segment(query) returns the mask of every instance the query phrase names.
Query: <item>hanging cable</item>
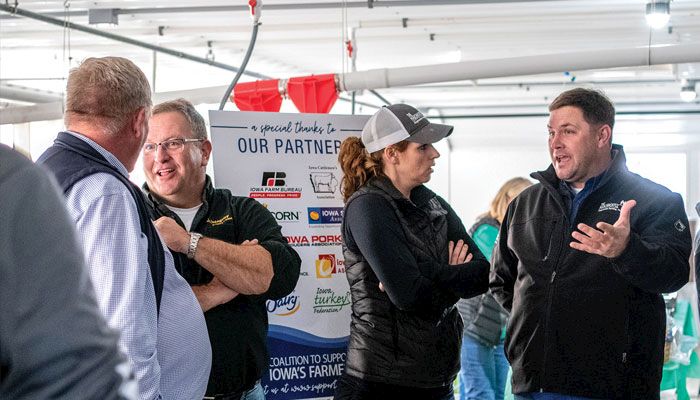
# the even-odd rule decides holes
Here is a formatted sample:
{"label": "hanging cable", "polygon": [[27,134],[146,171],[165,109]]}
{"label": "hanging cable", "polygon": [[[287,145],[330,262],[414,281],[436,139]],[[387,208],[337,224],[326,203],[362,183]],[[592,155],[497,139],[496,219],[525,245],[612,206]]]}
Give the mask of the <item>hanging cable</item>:
{"label": "hanging cable", "polygon": [[253,21],[253,29],[247,51],[241,64],[234,78],[228,87],[219,105],[219,110],[223,110],[230,97],[231,94],[235,86],[243,73],[250,58],[256,41],[258,29],[260,24],[259,22],[262,4],[262,0],[249,0],[249,5],[251,10]]}
{"label": "hanging cable", "polygon": [[347,71],[347,65],[348,61],[346,57],[347,45],[348,38],[347,35],[347,29],[348,25],[347,16],[347,0],[343,0],[341,8],[341,69],[343,81]]}
{"label": "hanging cable", "polygon": [[[70,64],[72,60],[71,53],[71,40],[70,36],[71,32],[70,25],[70,15],[69,11],[70,5],[70,0],[64,0],[63,4],[64,8],[64,14],[63,37],[63,58],[68,64],[68,69],[70,69]],[[67,49],[68,56],[66,59],[66,50]]]}

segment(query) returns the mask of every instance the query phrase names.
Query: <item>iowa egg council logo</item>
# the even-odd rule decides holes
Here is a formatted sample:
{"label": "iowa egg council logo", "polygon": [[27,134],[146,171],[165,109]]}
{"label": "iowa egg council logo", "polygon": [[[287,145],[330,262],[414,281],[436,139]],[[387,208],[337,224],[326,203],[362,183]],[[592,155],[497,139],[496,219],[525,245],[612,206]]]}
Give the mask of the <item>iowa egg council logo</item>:
{"label": "iowa egg council logo", "polygon": [[313,225],[322,224],[338,224],[342,223],[343,213],[343,207],[307,207],[308,215],[308,220],[309,224]]}
{"label": "iowa egg council logo", "polygon": [[320,279],[327,278],[331,278],[333,274],[341,273],[345,272],[344,261],[336,256],[335,254],[319,254],[319,255],[315,262],[316,272],[316,277]]}

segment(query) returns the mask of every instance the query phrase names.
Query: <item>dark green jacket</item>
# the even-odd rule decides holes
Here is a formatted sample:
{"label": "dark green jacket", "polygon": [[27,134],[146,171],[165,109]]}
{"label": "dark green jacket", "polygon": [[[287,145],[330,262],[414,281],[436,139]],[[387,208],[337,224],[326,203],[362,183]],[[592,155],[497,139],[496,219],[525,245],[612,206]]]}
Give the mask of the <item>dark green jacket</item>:
{"label": "dark green jacket", "polygon": [[[233,393],[249,388],[261,377],[268,364],[268,355],[266,341],[268,322],[265,301],[281,298],[292,292],[298,279],[301,261],[296,251],[291,248],[281,233],[281,228],[266,208],[252,198],[233,196],[227,189],[214,189],[208,175],[202,199],[203,204],[193,220],[191,231],[234,244],[239,244],[246,240],[258,239],[260,245],[270,252],[272,257],[274,274],[268,291],[260,296],[239,295],[229,302],[209,310],[205,314],[212,350],[212,367],[206,395]],[[182,253],[173,252],[178,272],[192,285],[206,284],[212,280],[212,274]],[[166,216],[173,218],[184,228],[182,221],[156,197],[150,191],[144,183],[144,188],[154,207],[155,217]]]}

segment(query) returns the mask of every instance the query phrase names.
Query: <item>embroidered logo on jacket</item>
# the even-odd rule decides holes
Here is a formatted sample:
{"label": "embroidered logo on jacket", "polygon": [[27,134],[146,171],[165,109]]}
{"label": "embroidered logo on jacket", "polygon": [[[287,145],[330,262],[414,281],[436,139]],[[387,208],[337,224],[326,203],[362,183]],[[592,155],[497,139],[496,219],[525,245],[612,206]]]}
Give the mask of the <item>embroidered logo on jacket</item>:
{"label": "embroidered logo on jacket", "polygon": [[617,203],[604,203],[606,202],[601,203],[600,208],[599,206],[598,212],[607,211],[618,211],[618,213],[621,209],[622,205],[624,205],[625,201],[624,200]]}
{"label": "embroidered logo on jacket", "polygon": [[225,222],[233,220],[233,218],[229,215],[225,215],[225,216],[217,220],[213,220],[210,218],[208,218],[206,222],[212,226],[214,226],[223,225]]}
{"label": "embroidered logo on jacket", "polygon": [[686,228],[685,224],[679,219],[680,220],[675,221],[674,226],[679,232],[683,232]]}

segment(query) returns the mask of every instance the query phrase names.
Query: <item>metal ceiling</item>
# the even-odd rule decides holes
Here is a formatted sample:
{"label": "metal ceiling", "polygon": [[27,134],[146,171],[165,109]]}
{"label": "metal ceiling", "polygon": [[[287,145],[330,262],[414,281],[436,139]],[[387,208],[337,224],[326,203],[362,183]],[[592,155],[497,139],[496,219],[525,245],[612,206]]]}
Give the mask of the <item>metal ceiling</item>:
{"label": "metal ceiling", "polygon": [[[343,41],[352,31],[356,37],[357,71],[542,55],[542,61],[571,53],[663,45],[700,43],[700,0],[673,0],[669,28],[650,31],[644,19],[645,0],[580,1],[576,0],[527,1],[523,0],[403,1],[264,1],[259,38],[247,69],[263,76],[283,78],[313,74],[351,72]],[[700,103],[683,103],[680,99],[681,78],[700,80],[700,66],[695,64],[663,65],[568,71],[536,75],[495,78],[376,90],[390,102],[404,101],[445,115],[514,114],[526,109],[542,113],[548,100],[567,87],[584,84],[601,88],[626,110],[700,112]],[[226,85],[233,76],[232,72],[167,55],[157,55],[151,50],[4,12],[0,14],[0,97],[12,97],[11,92],[2,89],[8,85],[23,86],[25,95],[33,89],[48,92],[36,98],[53,98],[62,92],[68,68],[88,56],[119,55],[133,59],[154,82],[157,93]],[[64,1],[18,1],[18,8],[206,59],[213,54],[215,62],[235,66],[240,63],[252,28],[245,1],[198,1],[195,5],[183,0],[125,1]],[[89,9],[113,9],[119,24],[88,25]],[[367,103],[382,104],[379,98],[366,91],[358,98]],[[223,91],[211,95],[219,98]]]}

